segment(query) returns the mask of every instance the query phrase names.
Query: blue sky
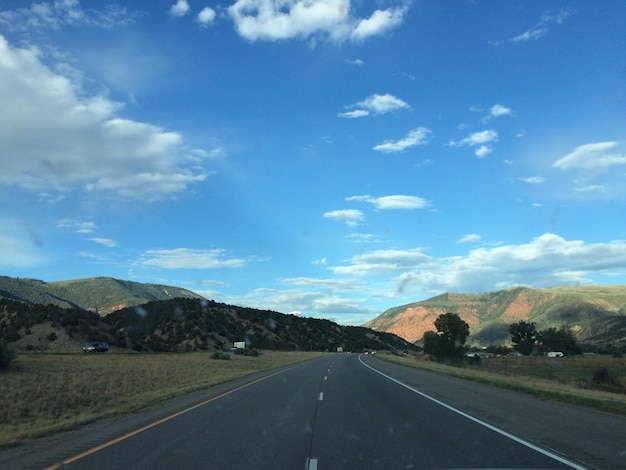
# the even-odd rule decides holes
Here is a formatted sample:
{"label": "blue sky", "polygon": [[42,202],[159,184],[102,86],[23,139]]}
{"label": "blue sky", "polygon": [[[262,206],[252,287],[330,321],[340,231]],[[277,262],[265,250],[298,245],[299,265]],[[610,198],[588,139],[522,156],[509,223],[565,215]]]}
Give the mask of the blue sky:
{"label": "blue sky", "polygon": [[624,284],[626,278],[626,8],[621,0],[580,1],[226,0],[220,2],[159,0],[121,2],[65,0],[36,2],[2,0],[0,10],[0,274],[53,281],[101,276],[186,287],[216,301],[329,319],[344,324],[363,324],[388,308],[446,292],[485,292],[521,285],[545,287],[567,284]]}

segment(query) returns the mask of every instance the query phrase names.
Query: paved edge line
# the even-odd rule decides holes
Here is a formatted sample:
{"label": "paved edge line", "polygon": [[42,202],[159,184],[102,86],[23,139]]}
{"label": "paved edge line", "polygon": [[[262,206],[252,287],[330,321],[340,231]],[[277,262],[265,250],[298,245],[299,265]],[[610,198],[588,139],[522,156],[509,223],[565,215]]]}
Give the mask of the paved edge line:
{"label": "paved edge line", "polygon": [[56,470],[60,468],[64,465],[67,465],[99,451],[143,432],[184,414],[243,389],[247,387],[284,372],[290,368],[280,370],[268,375],[255,380],[223,393],[219,395],[187,408],[142,427],[99,445],[68,458],[56,464],[44,468],[44,470]]}
{"label": "paved edge line", "polygon": [[530,442],[520,438],[488,423],[477,418],[449,405],[414,388],[376,369],[362,360],[362,356],[359,354],[359,360],[363,365],[382,376],[435,403],[468,419],[499,434],[548,457],[572,468],[576,470],[587,470],[587,468],[570,461],[556,454],[542,448]]}

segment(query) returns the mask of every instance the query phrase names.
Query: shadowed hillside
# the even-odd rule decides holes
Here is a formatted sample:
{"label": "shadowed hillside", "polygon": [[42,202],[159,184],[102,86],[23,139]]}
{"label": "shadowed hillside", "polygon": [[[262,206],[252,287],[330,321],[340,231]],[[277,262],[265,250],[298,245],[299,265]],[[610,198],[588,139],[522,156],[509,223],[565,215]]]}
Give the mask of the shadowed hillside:
{"label": "shadowed hillside", "polygon": [[341,326],[327,320],[307,318],[270,311],[232,306],[202,299],[175,299],[149,302],[135,307],[123,309],[102,317],[93,312],[75,309],[65,309],[55,305],[33,305],[6,299],[0,299],[0,339],[7,342],[18,351],[63,352],[80,352],[84,342],[107,341],[114,351],[176,352],[229,350],[235,342],[245,342],[248,349],[336,351],[339,346],[345,351],[400,350],[411,348],[411,344],[393,334],[374,331],[365,327]]}
{"label": "shadowed hillside", "polygon": [[469,342],[478,345],[501,344],[509,342],[508,325],[522,320],[535,322],[538,329],[565,326],[571,328],[579,341],[590,343],[615,344],[626,343],[626,286],[564,286],[545,289],[534,289],[521,287],[481,294],[460,294],[448,293],[422,301],[391,308],[373,320],[364,325],[378,331],[392,332],[411,342],[421,339],[425,331],[435,331],[434,322],[439,315],[448,312],[456,313],[469,324],[471,335]]}

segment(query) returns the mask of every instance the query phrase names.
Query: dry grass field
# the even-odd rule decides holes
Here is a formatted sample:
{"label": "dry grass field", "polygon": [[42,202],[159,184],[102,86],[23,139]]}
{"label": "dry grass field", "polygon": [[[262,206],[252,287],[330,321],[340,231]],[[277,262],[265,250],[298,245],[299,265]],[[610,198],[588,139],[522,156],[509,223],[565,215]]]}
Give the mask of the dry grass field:
{"label": "dry grass field", "polygon": [[[412,367],[429,370],[533,395],[544,399],[579,405],[626,416],[626,359],[602,355],[592,356],[576,356],[557,358],[514,356],[483,358],[480,365],[451,366],[429,361],[423,355],[397,356],[389,354],[381,354],[377,357],[393,362]],[[593,378],[607,378],[603,372],[607,372],[611,382],[595,382]]]}
{"label": "dry grass field", "polygon": [[63,430],[101,418],[130,412],[161,401],[241,377],[256,372],[286,365],[318,356],[322,353],[286,352],[267,352],[259,357],[251,357],[232,355],[231,360],[210,360],[210,353],[158,354],[21,354],[0,377],[0,445],[11,445],[25,438],[36,437]]}

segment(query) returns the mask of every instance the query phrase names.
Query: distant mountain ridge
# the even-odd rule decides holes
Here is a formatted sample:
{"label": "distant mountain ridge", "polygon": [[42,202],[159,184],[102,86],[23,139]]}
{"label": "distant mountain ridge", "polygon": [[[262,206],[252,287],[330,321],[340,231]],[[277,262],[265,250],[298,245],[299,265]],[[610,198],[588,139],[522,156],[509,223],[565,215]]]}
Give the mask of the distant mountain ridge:
{"label": "distant mountain ridge", "polygon": [[73,308],[95,312],[102,316],[123,308],[136,306],[157,300],[167,300],[175,298],[184,298],[203,299],[202,296],[186,289],[158,284],[149,284],[120,280],[109,277],[96,277],[66,281],[50,282],[26,278],[14,278],[6,276],[0,276],[0,297],[26,303],[30,305],[45,305],[52,304],[64,308]]}
{"label": "distant mountain ridge", "polygon": [[426,331],[435,331],[434,322],[439,315],[448,312],[457,313],[470,327],[471,336],[469,342],[478,345],[503,344],[509,341],[508,325],[521,320],[535,322],[539,330],[555,327],[559,328],[565,326],[571,328],[578,340],[589,343],[616,344],[626,343],[626,286],[618,285],[598,286],[566,286],[542,289],[519,287],[493,292],[478,294],[465,294],[447,293],[422,301],[391,308],[364,325],[375,330],[393,333],[411,342],[419,341]]}

